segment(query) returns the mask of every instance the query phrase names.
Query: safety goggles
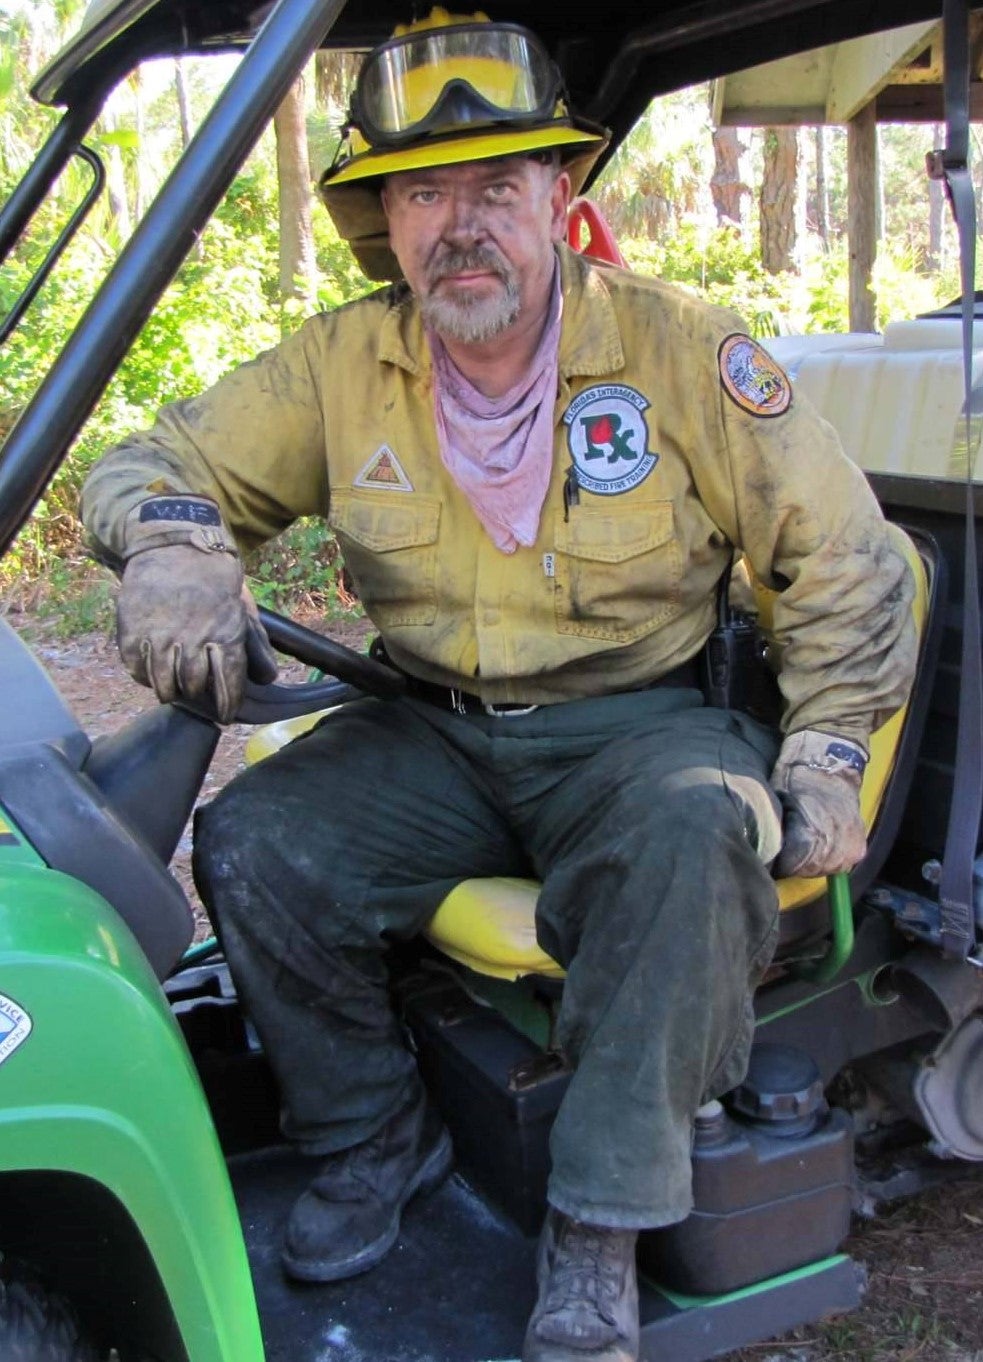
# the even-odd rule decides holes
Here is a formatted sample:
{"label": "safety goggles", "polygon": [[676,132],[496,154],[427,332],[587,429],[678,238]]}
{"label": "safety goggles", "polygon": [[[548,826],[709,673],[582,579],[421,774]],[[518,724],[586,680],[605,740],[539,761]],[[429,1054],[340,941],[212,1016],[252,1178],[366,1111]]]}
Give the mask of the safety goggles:
{"label": "safety goggles", "polygon": [[371,53],[361,69],[352,102],[350,120],[372,147],[398,147],[430,133],[463,130],[471,126],[494,124],[529,125],[552,118],[562,91],[558,69],[537,37],[519,26],[478,22],[424,30],[390,40]]}

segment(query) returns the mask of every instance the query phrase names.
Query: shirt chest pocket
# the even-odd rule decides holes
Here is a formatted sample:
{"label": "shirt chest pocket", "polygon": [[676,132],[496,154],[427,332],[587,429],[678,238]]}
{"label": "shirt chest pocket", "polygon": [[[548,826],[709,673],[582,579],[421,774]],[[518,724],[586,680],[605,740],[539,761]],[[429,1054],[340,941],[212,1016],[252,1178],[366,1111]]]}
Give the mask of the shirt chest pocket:
{"label": "shirt chest pocket", "polygon": [[555,613],[557,631],[562,634],[626,643],[639,639],[680,612],[681,604],[682,552],[674,532],[673,504],[667,501],[653,501],[597,511],[582,503],[571,508],[567,522],[559,512],[556,517]]}
{"label": "shirt chest pocket", "polygon": [[332,493],[330,520],[336,532],[346,563],[367,613],[380,629],[433,623],[437,609],[435,584],[440,501],[415,494],[355,493],[345,491]]}

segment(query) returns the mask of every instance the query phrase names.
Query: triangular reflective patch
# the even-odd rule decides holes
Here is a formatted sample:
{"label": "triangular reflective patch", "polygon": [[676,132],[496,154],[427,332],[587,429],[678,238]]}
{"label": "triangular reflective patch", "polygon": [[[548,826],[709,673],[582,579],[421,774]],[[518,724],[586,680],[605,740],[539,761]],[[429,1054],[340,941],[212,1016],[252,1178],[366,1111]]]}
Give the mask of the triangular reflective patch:
{"label": "triangular reflective patch", "polygon": [[383,444],[371,457],[356,477],[353,485],[360,487],[412,491],[413,487],[395,453],[387,444]]}

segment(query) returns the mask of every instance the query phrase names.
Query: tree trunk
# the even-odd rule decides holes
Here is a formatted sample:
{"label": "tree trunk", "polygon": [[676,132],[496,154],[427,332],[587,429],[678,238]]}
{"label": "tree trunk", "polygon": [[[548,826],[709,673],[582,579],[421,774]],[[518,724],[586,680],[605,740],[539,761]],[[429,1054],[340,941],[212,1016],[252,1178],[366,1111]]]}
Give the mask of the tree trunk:
{"label": "tree trunk", "polygon": [[144,215],[146,198],[144,169],[147,152],[145,111],[141,70],[138,66],[130,77],[134,96],[136,143],[136,152],[134,172],[134,217],[136,222],[142,221]]}
{"label": "tree trunk", "polygon": [[821,124],[815,127],[815,217],[816,231],[822,243],[824,252],[829,253],[829,200],[826,167],[825,129]]}
{"label": "tree trunk", "polygon": [[[929,179],[929,200],[928,245],[925,262],[925,269],[930,272],[937,272],[943,267],[943,227],[945,207],[945,188],[943,180]],[[944,146],[945,128],[937,123],[933,128],[932,148],[938,148]]]}
{"label": "tree trunk", "polygon": [[[175,89],[178,109],[180,134],[182,153],[188,148],[193,136],[190,102],[186,70],[181,58],[176,58],[174,64]],[[199,233],[192,248],[192,255],[199,260],[203,260],[205,253],[204,243]]]}
{"label": "tree trunk", "polygon": [[872,275],[881,228],[879,209],[881,196],[875,106],[871,101],[848,123],[848,230],[850,275],[849,282],[849,322],[851,331],[869,332],[876,330],[876,296],[872,287]]}
{"label": "tree trunk", "polygon": [[[111,141],[102,152],[105,165],[107,195],[109,211],[121,243],[127,241],[132,231],[132,222],[125,166],[120,146]],[[104,113],[101,120],[102,127],[111,136],[119,131],[115,117]]]}
{"label": "tree trunk", "polygon": [[772,274],[793,269],[796,239],[795,218],[798,145],[796,130],[792,128],[767,128],[765,132],[763,168],[760,200],[761,255],[764,268]]}
{"label": "tree trunk", "polygon": [[728,223],[742,224],[742,197],[751,192],[740,176],[740,155],[747,149],[739,140],[737,128],[723,127],[715,130],[712,135],[715,160],[715,168],[710,184],[713,201],[719,226]]}
{"label": "tree trunk", "polygon": [[300,78],[295,83],[274,116],[279,194],[279,226],[280,232],[279,281],[281,299],[297,298],[311,305],[315,292],[315,258],[311,219],[310,173],[305,112],[304,83]]}
{"label": "tree trunk", "polygon": [[186,150],[192,138],[190,104],[186,72],[181,59],[177,57],[174,64],[176,93],[178,108],[182,150]]}

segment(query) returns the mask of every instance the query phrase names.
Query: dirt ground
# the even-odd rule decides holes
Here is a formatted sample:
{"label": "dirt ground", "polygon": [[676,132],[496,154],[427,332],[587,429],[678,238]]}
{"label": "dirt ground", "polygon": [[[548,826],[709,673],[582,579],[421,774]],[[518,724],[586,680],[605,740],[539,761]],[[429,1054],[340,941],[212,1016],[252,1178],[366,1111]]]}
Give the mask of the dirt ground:
{"label": "dirt ground", "polygon": [[[856,1220],[845,1250],[865,1265],[869,1284],[864,1303],[852,1314],[804,1329],[780,1341],[757,1345],[732,1356],[740,1362],[983,1362],[983,1177],[968,1177],[887,1208],[870,1219]],[[133,715],[155,703],[150,693],[133,683],[120,666],[114,645],[99,634],[63,641],[31,619],[10,616],[15,627],[30,632],[35,647],[76,716],[91,737],[113,731]],[[224,731],[202,798],[211,798],[243,765],[248,726],[234,725]],[[173,869],[195,902],[199,938],[210,934],[207,921],[195,897],[189,869],[190,833],[186,831]],[[330,627],[333,638],[361,647],[366,627],[354,620]],[[285,679],[303,679],[303,669],[296,665],[285,672]]]}

